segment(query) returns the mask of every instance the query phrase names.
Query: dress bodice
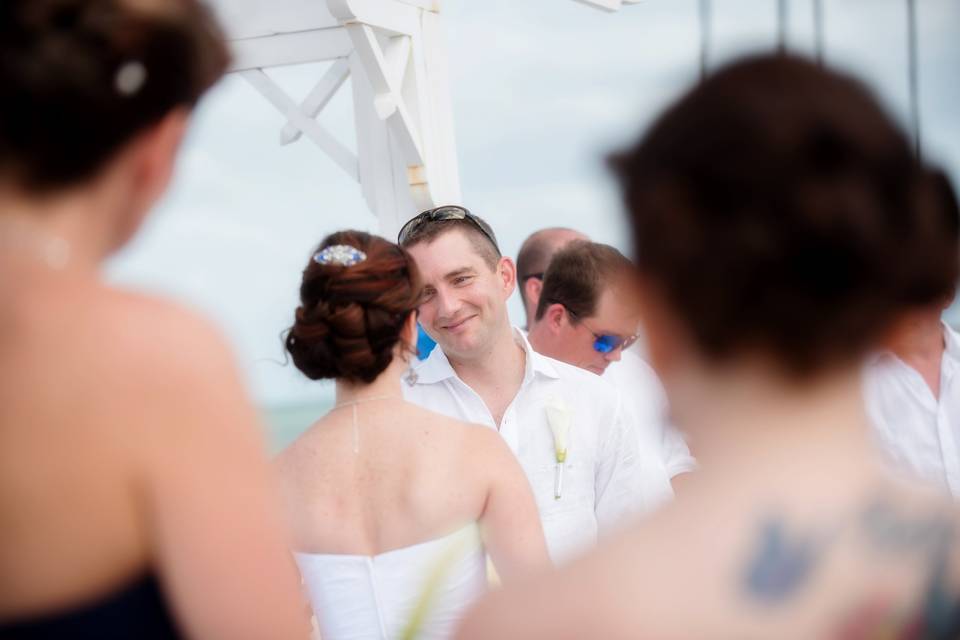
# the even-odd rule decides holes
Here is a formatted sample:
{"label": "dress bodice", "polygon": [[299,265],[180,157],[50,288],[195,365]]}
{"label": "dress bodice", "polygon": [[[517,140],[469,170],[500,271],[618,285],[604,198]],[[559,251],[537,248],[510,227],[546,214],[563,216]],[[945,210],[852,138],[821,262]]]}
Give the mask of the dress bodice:
{"label": "dress bodice", "polygon": [[324,640],[381,639],[409,638],[438,639],[449,638],[465,609],[486,589],[486,562],[476,525],[471,525],[447,536],[372,556],[296,552],[295,556],[320,627],[320,635]]}

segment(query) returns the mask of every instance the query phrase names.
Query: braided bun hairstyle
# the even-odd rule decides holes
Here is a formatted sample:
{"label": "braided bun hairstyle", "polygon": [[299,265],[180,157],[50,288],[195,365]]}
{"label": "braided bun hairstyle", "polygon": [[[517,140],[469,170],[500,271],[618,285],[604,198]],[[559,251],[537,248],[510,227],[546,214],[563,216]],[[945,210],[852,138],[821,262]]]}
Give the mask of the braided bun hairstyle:
{"label": "braided bun hairstyle", "polygon": [[94,176],[125,143],[178,107],[191,107],[227,68],[229,57],[223,37],[213,17],[199,0],[3,0],[0,4],[0,174],[26,193],[38,194],[72,186]]}
{"label": "braided bun hairstyle", "polygon": [[371,383],[390,365],[405,322],[416,309],[418,298],[414,283],[412,262],[404,250],[383,238],[359,231],[345,230],[330,235],[322,241],[313,256],[329,246],[348,245],[366,254],[366,259],[354,265],[321,264],[312,257],[304,271],[300,292],[301,305],[295,311],[295,320],[286,337],[285,345],[298,369],[311,379],[337,379],[357,383]]}

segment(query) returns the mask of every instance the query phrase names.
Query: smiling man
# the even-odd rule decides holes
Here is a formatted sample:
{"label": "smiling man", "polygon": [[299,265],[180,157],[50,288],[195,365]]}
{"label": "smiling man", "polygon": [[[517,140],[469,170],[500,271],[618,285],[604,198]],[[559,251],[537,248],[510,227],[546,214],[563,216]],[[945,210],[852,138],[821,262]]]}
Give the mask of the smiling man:
{"label": "smiling man", "polygon": [[501,256],[494,233],[486,223],[461,207],[448,206],[424,212],[403,226],[398,240],[414,259],[424,291],[419,321],[438,346],[427,360],[414,365],[405,388],[405,397],[425,407],[453,417],[498,429],[523,466],[535,494],[551,555],[558,562],[592,545],[600,535],[615,528],[627,516],[645,508],[641,482],[641,466],[631,418],[622,409],[619,392],[589,372],[534,352],[522,333],[510,325],[506,304],[516,285],[516,270],[511,259]]}

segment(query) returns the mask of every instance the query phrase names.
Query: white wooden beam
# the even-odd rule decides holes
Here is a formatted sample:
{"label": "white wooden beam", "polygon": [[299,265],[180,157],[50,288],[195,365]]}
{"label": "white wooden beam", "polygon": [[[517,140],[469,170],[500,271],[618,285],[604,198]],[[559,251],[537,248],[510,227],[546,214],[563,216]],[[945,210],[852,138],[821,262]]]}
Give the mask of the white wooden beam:
{"label": "white wooden beam", "polygon": [[241,76],[245,79],[292,122],[299,129],[324,151],[337,165],[355,181],[359,180],[357,157],[317,122],[303,113],[295,102],[261,69],[239,71]]}
{"label": "white wooden beam", "polygon": [[353,50],[353,45],[343,26],[333,28],[265,36],[231,41],[233,60],[230,71],[239,71],[277,66],[322,61],[346,57]]}
{"label": "white wooden beam", "polygon": [[449,203],[462,203],[454,127],[452,99],[450,91],[445,39],[440,14],[424,12],[421,31],[423,76],[419,81],[427,88],[426,97],[430,106],[429,115],[421,113],[421,121],[426,122],[429,116],[428,152],[427,174],[430,196],[433,206]]}
{"label": "white wooden beam", "polygon": [[355,53],[350,57],[351,73],[351,85],[353,93],[361,190],[368,207],[377,216],[381,234],[390,239],[394,239],[402,223],[417,212],[417,204],[413,202],[401,154],[386,123],[379,118],[373,104],[374,93],[366,77],[362,63]]}
{"label": "white wooden beam", "polygon": [[379,29],[392,35],[405,35],[412,36],[419,32],[420,16],[423,10],[417,2],[409,3],[398,0],[327,0],[327,5],[332,15],[345,25],[354,24],[364,24]]}
{"label": "white wooden beam", "polygon": [[374,104],[380,118],[386,120],[402,149],[408,165],[422,165],[424,161],[423,151],[418,123],[411,114],[401,94],[401,87],[396,85],[390,77],[390,70],[375,32],[371,27],[361,24],[349,24],[346,28],[354,44],[355,50],[361,61],[366,75],[374,92]]}
{"label": "white wooden beam", "polygon": [[[347,58],[340,58],[330,67],[321,79],[300,105],[300,111],[308,117],[315,119],[336,93],[349,75],[349,63]],[[301,131],[293,122],[288,121],[281,132],[281,145],[289,144],[300,138]]]}

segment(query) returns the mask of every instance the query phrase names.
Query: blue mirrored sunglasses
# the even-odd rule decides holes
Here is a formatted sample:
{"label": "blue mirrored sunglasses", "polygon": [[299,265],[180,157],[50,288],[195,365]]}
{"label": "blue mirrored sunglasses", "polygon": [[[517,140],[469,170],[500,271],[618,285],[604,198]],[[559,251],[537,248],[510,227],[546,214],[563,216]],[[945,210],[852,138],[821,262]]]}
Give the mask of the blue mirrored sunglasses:
{"label": "blue mirrored sunglasses", "polygon": [[606,354],[611,352],[619,348],[626,349],[636,342],[638,338],[638,334],[623,337],[613,334],[599,334],[594,331],[580,318],[566,307],[564,307],[569,315],[585,326],[595,338],[593,345],[593,349],[599,353]]}
{"label": "blue mirrored sunglasses", "polygon": [[598,334],[594,333],[595,340],[593,344],[594,351],[604,354],[609,353],[618,348],[627,349],[637,340],[637,335],[622,337],[614,335],[602,334]]}

